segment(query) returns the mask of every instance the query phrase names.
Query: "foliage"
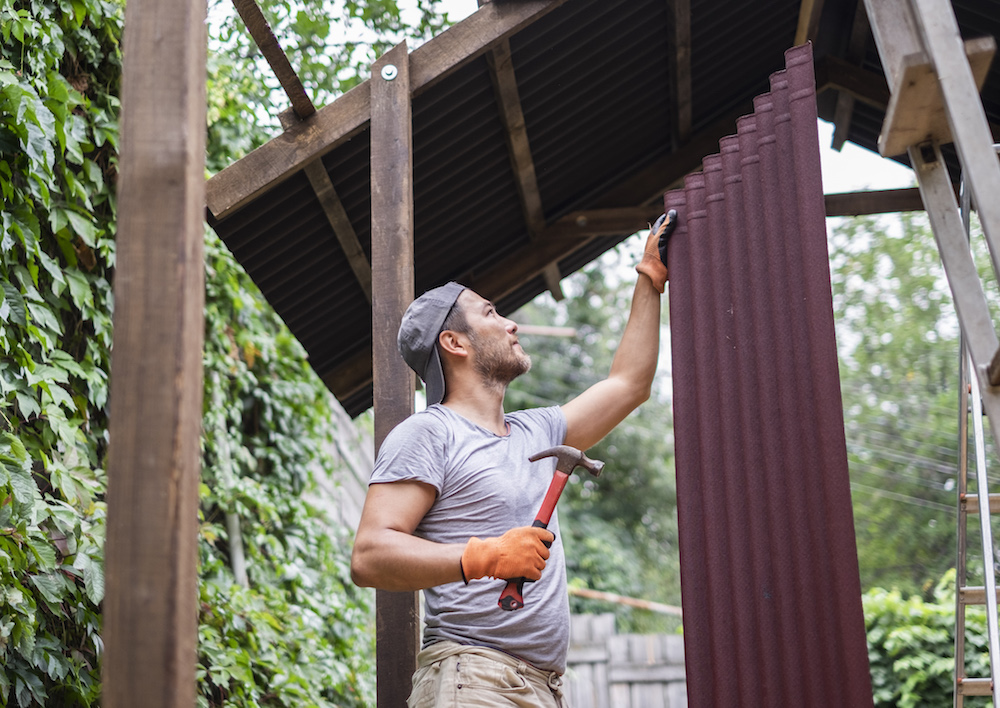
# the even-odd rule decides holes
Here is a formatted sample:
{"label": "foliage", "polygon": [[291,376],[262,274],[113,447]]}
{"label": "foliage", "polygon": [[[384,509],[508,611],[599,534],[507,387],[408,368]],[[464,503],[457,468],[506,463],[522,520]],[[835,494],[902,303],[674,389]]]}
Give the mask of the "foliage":
{"label": "foliage", "polygon": [[830,240],[835,313],[841,353],[841,377],[862,586],[896,587],[907,593],[930,591],[935,581],[954,563],[955,535],[955,490],[958,453],[958,328],[950,296],[931,231],[922,217],[907,213],[892,221],[861,218],[846,221],[834,228]]}
{"label": "foliage", "polygon": [[[679,606],[680,600],[675,488],[672,464],[671,407],[668,394],[657,386],[652,397],[587,454],[608,463],[605,472],[597,480],[573,474],[560,502],[560,523],[567,548],[568,573],[570,584]],[[512,315],[518,323],[572,326],[578,334],[570,340],[524,334],[520,338],[533,360],[533,370],[512,383],[505,402],[509,409],[543,405],[561,405],[607,375],[627,320],[634,283],[635,248],[643,245],[633,238],[562,282],[568,296],[560,303],[541,297]],[[617,612],[620,631],[639,632],[673,630],[677,620],[646,612],[573,597],[570,602],[574,612]],[[659,384],[669,380],[660,375]],[[668,352],[667,341],[660,348]]]}
{"label": "foliage", "polygon": [[[116,176],[123,0],[0,0],[0,192],[3,196],[0,260],[0,670],[0,706],[91,706],[99,703],[106,477],[108,376],[111,345]],[[349,583],[346,535],[308,501],[317,471],[335,466],[329,455],[333,399],[306,363],[305,354],[222,244],[210,233],[206,245],[205,405],[200,543],[199,705],[206,706],[360,706],[373,698],[369,601]],[[217,169],[266,139],[256,118],[274,112],[273,87],[260,86],[247,36],[228,19],[220,27],[211,53],[209,167]],[[408,25],[392,0],[331,4],[311,1],[271,3],[266,9],[279,32],[291,32],[294,51],[316,58],[305,74],[322,97],[349,86],[353,69],[325,48],[341,15],[358,21],[377,40],[382,31],[405,31]],[[231,570],[241,544],[247,561],[247,586],[240,585]],[[429,0],[420,5],[422,33],[440,23]],[[230,48],[217,49],[226,31],[232,33]]]}
{"label": "foliage", "polygon": [[[206,319],[201,548],[200,705],[279,706],[359,706],[371,697],[368,599],[350,583],[346,532],[335,527],[302,496],[311,490],[314,469],[332,469],[331,406],[337,405],[308,364],[302,349],[219,240],[211,235],[206,242]],[[249,587],[234,584],[232,519],[239,519],[240,546],[244,546]]]}
{"label": "foliage", "polygon": [[99,695],[100,605],[104,591],[103,560],[107,379],[111,342],[110,275],[114,262],[114,181],[122,3],[99,0],[24,3],[0,0],[0,191],[3,195],[0,319],[0,659],[0,705],[91,705]]}
{"label": "foliage", "polygon": [[[916,708],[920,706],[943,706],[951,704],[953,695],[955,608],[955,571],[950,569],[934,588],[932,601],[926,602],[917,595],[906,597],[897,590],[887,591],[876,587],[864,594],[863,600],[875,708]],[[990,675],[986,612],[982,607],[967,607],[966,611],[965,676],[985,677]],[[987,697],[970,696],[964,698],[965,705],[972,707],[993,705]]]}
{"label": "foliage", "polygon": [[[416,0],[407,4],[394,0],[346,0],[339,2],[328,0],[274,0],[258,4],[315,106],[321,107],[368,77],[370,63],[398,42],[406,39],[411,50],[416,44],[442,30],[449,20],[437,7],[439,0]],[[216,172],[269,139],[279,129],[278,114],[289,107],[289,101],[229,0],[211,0],[209,4],[210,53],[208,60],[208,143],[207,166],[210,172]]]}

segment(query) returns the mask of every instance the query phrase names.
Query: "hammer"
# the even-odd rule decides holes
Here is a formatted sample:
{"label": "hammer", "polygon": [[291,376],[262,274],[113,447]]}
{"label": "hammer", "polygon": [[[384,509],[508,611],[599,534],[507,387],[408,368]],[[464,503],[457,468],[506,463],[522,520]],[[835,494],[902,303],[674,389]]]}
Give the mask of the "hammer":
{"label": "hammer", "polygon": [[[579,466],[584,468],[594,476],[599,476],[604,467],[604,463],[587,457],[582,451],[567,445],[559,445],[530,456],[529,461],[534,462],[547,457],[557,457],[557,465],[545,497],[531,526],[546,529],[556,504],[573,470]],[[498,604],[502,609],[510,611],[522,608],[524,604],[522,593],[525,578],[521,577],[508,580],[505,588],[501,594]]]}

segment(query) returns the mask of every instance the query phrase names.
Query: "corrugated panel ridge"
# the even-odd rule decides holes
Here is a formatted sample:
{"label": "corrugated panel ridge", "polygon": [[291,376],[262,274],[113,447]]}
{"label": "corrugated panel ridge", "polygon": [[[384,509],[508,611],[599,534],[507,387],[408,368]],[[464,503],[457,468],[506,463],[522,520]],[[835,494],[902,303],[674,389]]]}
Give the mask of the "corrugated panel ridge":
{"label": "corrugated panel ridge", "polygon": [[684,188],[665,195],[665,207],[678,209],[681,221],[670,247],[675,444],[688,696],[691,708],[726,705],[771,707],[793,705],[836,708],[873,705],[851,505],[831,298],[811,44],[786,51],[785,69],[770,76],[770,92],[754,99],[754,113],[739,120],[737,134],[720,140],[720,153],[703,159],[703,172],[687,176]]}

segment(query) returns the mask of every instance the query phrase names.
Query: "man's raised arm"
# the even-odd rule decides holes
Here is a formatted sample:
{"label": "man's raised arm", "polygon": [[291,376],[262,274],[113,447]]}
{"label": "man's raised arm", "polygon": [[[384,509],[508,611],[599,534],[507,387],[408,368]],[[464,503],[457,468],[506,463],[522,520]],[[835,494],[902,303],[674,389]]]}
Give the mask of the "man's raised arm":
{"label": "man's raised arm", "polygon": [[566,444],[585,450],[600,441],[633,410],[648,399],[655,374],[659,352],[660,296],[664,291],[668,273],[666,266],[666,243],[676,226],[676,213],[672,211],[669,219],[661,218],[651,230],[641,262],[637,267],[639,275],[634,292],[628,321],[607,378],[595,384],[562,407],[567,423]]}

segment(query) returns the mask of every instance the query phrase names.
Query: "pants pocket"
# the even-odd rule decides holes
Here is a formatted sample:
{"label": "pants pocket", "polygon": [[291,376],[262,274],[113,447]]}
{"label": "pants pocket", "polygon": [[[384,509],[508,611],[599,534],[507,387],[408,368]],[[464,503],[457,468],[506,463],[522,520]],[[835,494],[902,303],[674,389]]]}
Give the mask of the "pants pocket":
{"label": "pants pocket", "polygon": [[416,670],[412,678],[412,689],[407,701],[408,708],[432,708],[437,705],[438,695],[441,689],[442,669],[443,661],[438,661]]}
{"label": "pants pocket", "polygon": [[460,662],[457,668],[459,692],[466,691],[482,691],[497,694],[523,694],[531,691],[524,676],[515,669],[507,664],[474,654],[466,654],[461,656]]}

